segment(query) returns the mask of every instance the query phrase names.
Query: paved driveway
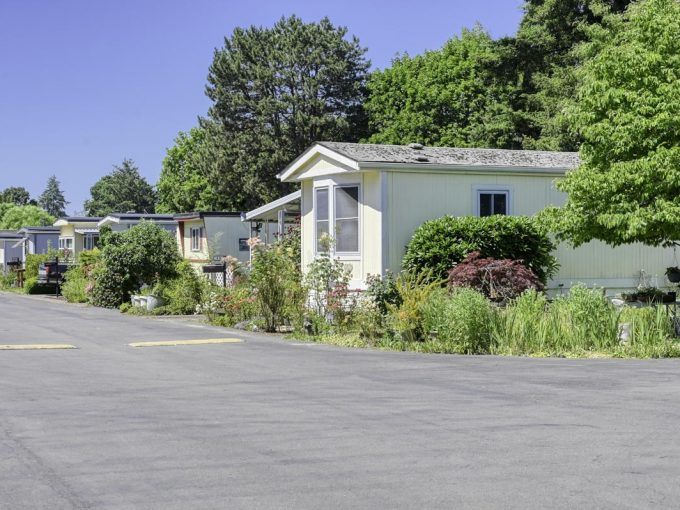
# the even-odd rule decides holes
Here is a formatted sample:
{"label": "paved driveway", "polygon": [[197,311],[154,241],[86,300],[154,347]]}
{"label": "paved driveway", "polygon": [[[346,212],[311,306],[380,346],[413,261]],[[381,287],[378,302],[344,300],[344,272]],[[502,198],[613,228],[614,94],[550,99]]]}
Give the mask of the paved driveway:
{"label": "paved driveway", "polygon": [[[69,343],[79,347],[73,350],[0,351],[0,509],[169,509],[492,508],[677,508],[680,500],[680,361],[551,360],[423,355],[352,350],[285,342],[276,338],[171,321],[128,317],[112,311],[78,307],[0,293],[0,343]],[[135,341],[211,339],[221,337],[242,338],[244,343],[136,348],[126,345]]]}

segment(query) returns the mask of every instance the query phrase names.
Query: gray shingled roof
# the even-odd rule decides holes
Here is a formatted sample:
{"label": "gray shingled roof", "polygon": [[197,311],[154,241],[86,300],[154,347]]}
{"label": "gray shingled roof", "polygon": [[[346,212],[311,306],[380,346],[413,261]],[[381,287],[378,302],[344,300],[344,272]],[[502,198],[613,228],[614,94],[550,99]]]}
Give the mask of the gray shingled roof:
{"label": "gray shingled roof", "polygon": [[575,168],[579,163],[578,153],[519,150],[455,148],[423,146],[421,150],[412,147],[416,144],[406,145],[387,145],[332,142],[317,142],[321,145],[360,163],[390,163],[424,165],[455,165],[477,167],[504,167],[558,169],[568,169]]}

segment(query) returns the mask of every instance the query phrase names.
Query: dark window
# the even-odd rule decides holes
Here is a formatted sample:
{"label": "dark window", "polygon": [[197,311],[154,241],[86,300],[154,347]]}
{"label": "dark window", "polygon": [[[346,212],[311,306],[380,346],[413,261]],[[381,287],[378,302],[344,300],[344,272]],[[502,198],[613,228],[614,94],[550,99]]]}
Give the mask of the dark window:
{"label": "dark window", "polygon": [[484,217],[498,214],[503,215],[508,215],[508,191],[485,191],[478,194],[479,200],[479,216]]}

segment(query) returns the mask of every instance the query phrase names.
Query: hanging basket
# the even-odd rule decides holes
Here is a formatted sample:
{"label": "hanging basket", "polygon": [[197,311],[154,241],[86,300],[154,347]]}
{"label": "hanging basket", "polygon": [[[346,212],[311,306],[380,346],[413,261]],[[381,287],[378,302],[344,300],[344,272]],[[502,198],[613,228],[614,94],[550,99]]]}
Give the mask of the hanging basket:
{"label": "hanging basket", "polygon": [[679,283],[680,281],[680,268],[676,267],[670,267],[666,269],[666,276],[670,283]]}

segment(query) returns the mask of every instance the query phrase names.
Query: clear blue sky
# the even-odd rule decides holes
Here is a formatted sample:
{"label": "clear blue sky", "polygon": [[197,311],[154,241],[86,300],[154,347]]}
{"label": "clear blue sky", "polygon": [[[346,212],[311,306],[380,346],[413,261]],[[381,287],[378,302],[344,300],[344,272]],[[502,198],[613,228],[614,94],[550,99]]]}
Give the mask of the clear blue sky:
{"label": "clear blue sky", "polygon": [[440,47],[448,38],[479,21],[494,37],[515,34],[521,15],[522,0],[452,0],[409,2],[390,0],[310,1],[212,0],[0,0],[0,190],[10,186],[25,186],[34,197],[41,193],[50,174],[56,174],[67,197],[69,212],[80,210],[92,184],[126,157],[134,159],[143,175],[154,185],[159,175],[161,162],[178,131],[191,129],[210,106],[203,89],[213,51],[236,26],[271,25],[283,15],[297,14],[306,21],[316,21],[327,14],[334,24],[347,26],[366,48],[374,67],[384,68],[398,51],[413,54]]}

